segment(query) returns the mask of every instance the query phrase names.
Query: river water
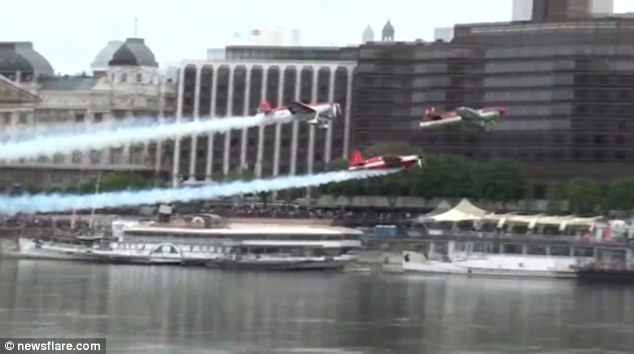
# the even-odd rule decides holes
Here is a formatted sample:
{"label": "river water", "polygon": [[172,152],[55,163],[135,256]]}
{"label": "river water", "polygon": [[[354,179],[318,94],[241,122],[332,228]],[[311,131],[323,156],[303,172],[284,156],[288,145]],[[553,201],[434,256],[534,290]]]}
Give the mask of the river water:
{"label": "river water", "polygon": [[3,260],[0,264],[0,332],[3,337],[106,337],[108,353],[462,353],[634,353],[634,286],[584,285],[571,280],[523,280],[350,273],[290,273],[236,272],[194,268],[146,266],[100,265],[57,261]]}

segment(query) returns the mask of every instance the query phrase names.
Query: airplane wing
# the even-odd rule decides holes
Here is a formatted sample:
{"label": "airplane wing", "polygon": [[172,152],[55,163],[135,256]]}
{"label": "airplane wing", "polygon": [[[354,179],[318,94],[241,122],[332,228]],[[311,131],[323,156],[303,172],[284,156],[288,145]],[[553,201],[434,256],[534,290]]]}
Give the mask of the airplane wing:
{"label": "airplane wing", "polygon": [[398,168],[402,167],[401,160],[402,162],[402,158],[398,156],[383,156],[382,158],[387,168]]}
{"label": "airplane wing", "polygon": [[422,128],[440,126],[448,124],[455,123],[462,121],[462,117],[456,115],[456,116],[446,118],[442,118],[435,120],[427,120],[421,121],[418,126]]}
{"label": "airplane wing", "polygon": [[468,120],[476,121],[478,120],[482,120],[483,111],[481,110],[477,110],[467,107],[461,107],[456,109],[456,112],[462,117]]}
{"label": "airplane wing", "polygon": [[287,107],[290,113],[294,115],[299,114],[312,114],[316,113],[316,109],[315,111],[312,107],[301,102],[296,101],[289,104]]}
{"label": "airplane wing", "polygon": [[300,120],[305,120],[309,124],[316,126],[322,129],[328,128],[328,124],[332,119],[325,115],[319,114],[321,113],[309,105],[299,102],[293,102],[287,106],[289,111],[294,115],[298,115]]}

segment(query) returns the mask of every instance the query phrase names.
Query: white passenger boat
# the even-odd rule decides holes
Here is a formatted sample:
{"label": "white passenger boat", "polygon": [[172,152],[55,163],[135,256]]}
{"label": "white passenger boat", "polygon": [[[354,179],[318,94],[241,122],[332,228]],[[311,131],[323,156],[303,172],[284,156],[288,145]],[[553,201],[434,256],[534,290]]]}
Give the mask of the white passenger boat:
{"label": "white passenger boat", "polygon": [[[293,270],[308,269],[340,269],[356,259],[361,243],[361,232],[351,229],[318,225],[290,225],[282,223],[229,223],[218,215],[200,214],[178,220],[171,220],[163,214],[158,221],[131,221],[121,220],[112,222],[112,235],[97,242],[79,247],[68,242],[62,243],[57,241],[44,243],[38,241],[39,246],[21,247],[19,254],[25,257],[35,254],[43,254],[42,248],[46,250],[45,255],[51,258],[86,260],[114,263],[168,264],[201,265],[224,268],[275,269]],[[33,240],[20,239],[21,244],[36,244]]]}
{"label": "white passenger boat", "polygon": [[86,240],[77,239],[55,240],[47,241],[37,240],[21,237],[16,242],[4,240],[3,244],[1,248],[3,256],[12,258],[33,259],[70,260],[90,261],[93,260],[91,253],[93,246],[93,242],[85,242]]}
{"label": "white passenger boat", "polygon": [[600,250],[622,246],[614,243],[596,242],[589,240],[580,240],[574,237],[533,236],[505,237],[480,233],[478,237],[461,236],[445,237],[436,236],[420,240],[418,247],[403,252],[402,266],[405,271],[435,274],[454,274],[476,276],[542,277],[563,278],[574,278],[578,276],[579,266],[592,260]]}

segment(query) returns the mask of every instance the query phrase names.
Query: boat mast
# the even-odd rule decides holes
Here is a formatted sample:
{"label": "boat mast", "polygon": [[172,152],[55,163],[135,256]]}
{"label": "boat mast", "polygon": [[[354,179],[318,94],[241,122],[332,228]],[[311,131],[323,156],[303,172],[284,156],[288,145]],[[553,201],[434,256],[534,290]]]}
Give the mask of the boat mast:
{"label": "boat mast", "polygon": [[[94,206],[91,210],[91,214],[89,223],[90,225],[91,234],[94,234],[94,224],[95,212],[96,208]],[[102,174],[101,172],[98,173],[95,189],[95,194],[99,194],[101,180]]]}

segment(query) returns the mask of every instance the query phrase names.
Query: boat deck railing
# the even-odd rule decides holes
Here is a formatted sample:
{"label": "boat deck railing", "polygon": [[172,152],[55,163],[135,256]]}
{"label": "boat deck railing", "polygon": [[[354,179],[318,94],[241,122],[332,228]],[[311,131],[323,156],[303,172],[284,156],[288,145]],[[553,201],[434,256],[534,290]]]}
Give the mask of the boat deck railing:
{"label": "boat deck railing", "polygon": [[398,240],[402,242],[411,242],[415,243],[423,241],[441,241],[445,240],[468,241],[487,241],[498,242],[503,241],[529,243],[567,243],[595,245],[627,246],[634,242],[634,240],[621,236],[617,236],[609,238],[599,238],[591,236],[569,235],[531,234],[525,234],[494,232],[477,231],[455,230],[431,230],[426,233],[408,232],[407,237],[401,237],[397,238],[389,237],[373,238],[369,240],[381,241]]}

